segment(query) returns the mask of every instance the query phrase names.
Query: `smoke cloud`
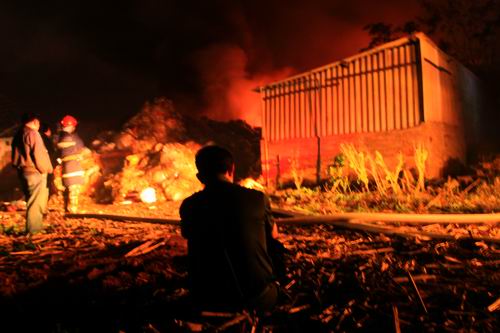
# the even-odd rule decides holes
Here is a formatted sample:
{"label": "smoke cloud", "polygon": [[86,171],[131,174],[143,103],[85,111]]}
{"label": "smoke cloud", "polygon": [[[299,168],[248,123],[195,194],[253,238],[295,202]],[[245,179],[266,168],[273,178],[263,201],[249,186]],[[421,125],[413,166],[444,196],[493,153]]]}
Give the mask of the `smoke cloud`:
{"label": "smoke cloud", "polygon": [[225,121],[233,119],[241,119],[253,126],[261,126],[260,105],[260,95],[254,89],[267,83],[287,77],[292,73],[292,68],[285,68],[264,73],[248,73],[248,57],[243,49],[233,45],[214,45],[198,53],[197,57],[197,65],[202,83],[205,108],[203,113],[210,118]]}

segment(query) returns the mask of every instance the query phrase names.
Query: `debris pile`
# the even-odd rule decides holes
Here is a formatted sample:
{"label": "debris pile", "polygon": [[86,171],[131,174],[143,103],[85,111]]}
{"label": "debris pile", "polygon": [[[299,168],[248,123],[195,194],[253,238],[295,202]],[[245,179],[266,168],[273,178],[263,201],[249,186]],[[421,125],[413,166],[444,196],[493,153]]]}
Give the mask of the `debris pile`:
{"label": "debris pile", "polygon": [[156,201],[179,201],[201,188],[196,176],[194,157],[197,150],[203,145],[213,143],[224,145],[234,152],[238,168],[235,172],[240,179],[250,176],[256,176],[259,172],[260,161],[259,148],[260,133],[242,121],[234,121],[223,123],[203,118],[196,118],[183,115],[176,111],[171,101],[164,98],[159,98],[151,103],[146,103],[142,110],[128,121],[120,133],[104,132],[93,142],[93,147],[99,154],[104,178],[98,184],[95,197],[98,202],[104,203],[141,201],[141,193],[146,189],[155,189]]}
{"label": "debris pile", "polygon": [[498,299],[500,254],[498,246],[478,242],[469,244],[438,241],[423,241],[404,238],[339,231],[330,226],[305,227],[284,227],[284,242],[290,252],[289,271],[290,282],[284,287],[292,296],[295,305],[287,312],[297,309],[294,315],[307,318],[312,331],[420,331],[461,330],[494,332],[498,326],[498,317],[488,308]]}
{"label": "debris pile", "polygon": [[193,142],[184,144],[175,143],[165,144],[157,143],[150,149],[145,149],[126,156],[125,160],[125,164],[122,171],[106,180],[103,185],[110,190],[112,197],[120,202],[125,200],[132,201],[148,201],[144,195],[141,200],[141,193],[147,189],[154,189],[156,199],[150,202],[171,200],[178,201],[201,189],[200,184],[196,177],[196,168],[194,162],[194,157],[196,152],[200,147]]}

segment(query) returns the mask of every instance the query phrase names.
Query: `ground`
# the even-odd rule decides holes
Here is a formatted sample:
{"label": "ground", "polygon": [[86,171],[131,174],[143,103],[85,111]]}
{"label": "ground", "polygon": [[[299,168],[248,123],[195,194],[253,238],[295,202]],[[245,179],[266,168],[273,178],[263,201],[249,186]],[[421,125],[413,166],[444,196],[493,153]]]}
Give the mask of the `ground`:
{"label": "ground", "polygon": [[[500,250],[498,245],[482,242],[465,241],[459,242],[412,238],[389,237],[319,225],[306,227],[282,227],[280,239],[288,250],[288,276],[282,285],[289,298],[273,316],[261,319],[260,328],[277,332],[368,331],[394,331],[397,325],[404,331],[459,331],[496,332],[499,326],[498,312],[489,312],[488,307],[498,299],[500,287]],[[92,219],[65,219],[59,210],[48,214],[46,233],[29,237],[16,233],[16,228],[0,235],[0,309],[2,316],[2,332],[164,332],[219,328],[230,319],[195,316],[190,310],[186,282],[186,243],[181,237],[177,226]],[[169,215],[163,210],[175,208],[159,205],[153,210],[144,205],[131,205],[121,209],[121,213]],[[23,217],[19,213],[0,213],[2,220],[22,227]],[[117,213],[118,207],[102,206],[100,210]]]}

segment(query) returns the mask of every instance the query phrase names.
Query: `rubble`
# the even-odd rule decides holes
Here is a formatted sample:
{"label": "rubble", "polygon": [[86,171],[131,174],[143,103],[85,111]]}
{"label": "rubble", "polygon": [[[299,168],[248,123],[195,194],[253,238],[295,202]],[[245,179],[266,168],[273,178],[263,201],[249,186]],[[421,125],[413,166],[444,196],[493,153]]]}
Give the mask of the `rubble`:
{"label": "rubble", "polygon": [[223,144],[233,151],[239,167],[236,171],[238,177],[243,178],[259,173],[259,144],[260,134],[242,121],[235,121],[223,123],[203,118],[194,118],[183,115],[176,111],[171,101],[164,98],[159,98],[150,103],[146,103],[142,110],[125,124],[119,133],[103,132],[93,143],[93,148],[98,155],[99,162],[94,163],[101,166],[103,176],[100,181],[95,183],[95,201],[102,203],[140,202],[140,194],[147,188],[155,189],[157,201],[178,201],[201,189],[200,184],[196,177],[196,169],[194,163],[194,155],[202,145],[213,143]]}
{"label": "rubble", "polygon": [[[260,318],[257,326],[262,329],[286,332],[293,331],[394,331],[396,326],[402,331],[471,331],[494,332],[498,329],[497,310],[499,283],[500,248],[493,243],[471,248],[457,242],[405,238],[338,229],[333,226],[311,226],[282,226],[280,238],[287,250],[287,278],[282,285],[290,298],[272,316]],[[56,326],[68,332],[96,330],[136,332],[152,326],[159,332],[186,331],[186,325],[192,328],[219,328],[237,318],[233,328],[250,323],[248,318],[240,322],[242,314],[228,314],[224,317],[193,316],[186,303],[187,287],[185,255],[186,245],[177,226],[134,222],[126,223],[92,219],[64,219],[57,211],[49,214],[49,228],[47,233],[28,238],[24,236],[0,234],[0,277],[3,282],[0,288],[0,310],[10,318],[50,295],[51,309],[43,310],[37,324],[54,330]],[[82,316],[99,320],[101,326],[80,320]],[[66,292],[71,294],[72,306],[67,308]],[[51,288],[57,282],[58,288]]]}

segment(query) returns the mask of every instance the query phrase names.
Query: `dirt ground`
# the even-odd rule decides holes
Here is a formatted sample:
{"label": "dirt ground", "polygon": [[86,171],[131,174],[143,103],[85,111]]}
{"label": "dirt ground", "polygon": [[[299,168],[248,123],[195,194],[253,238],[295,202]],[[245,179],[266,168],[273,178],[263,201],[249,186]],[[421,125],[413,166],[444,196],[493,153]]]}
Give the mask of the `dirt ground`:
{"label": "dirt ground", "polygon": [[[287,249],[287,277],[282,286],[289,297],[272,316],[261,319],[259,329],[277,332],[349,332],[396,331],[396,325],[404,332],[441,331],[496,332],[499,326],[498,311],[489,312],[488,307],[498,299],[500,287],[500,250],[497,245],[475,242],[451,242],[390,237],[337,229],[327,226],[289,227],[281,228],[281,240]],[[186,281],[186,244],[176,226],[91,219],[66,219],[56,210],[48,215],[46,233],[29,238],[12,232],[0,234],[0,307],[2,332],[181,332],[200,329],[215,331],[230,319],[200,317],[191,311]],[[23,218],[19,213],[0,213],[2,220],[22,226]],[[128,210],[142,210],[144,214],[157,209],[129,206]],[[227,330],[240,331],[242,325],[234,325]]]}

